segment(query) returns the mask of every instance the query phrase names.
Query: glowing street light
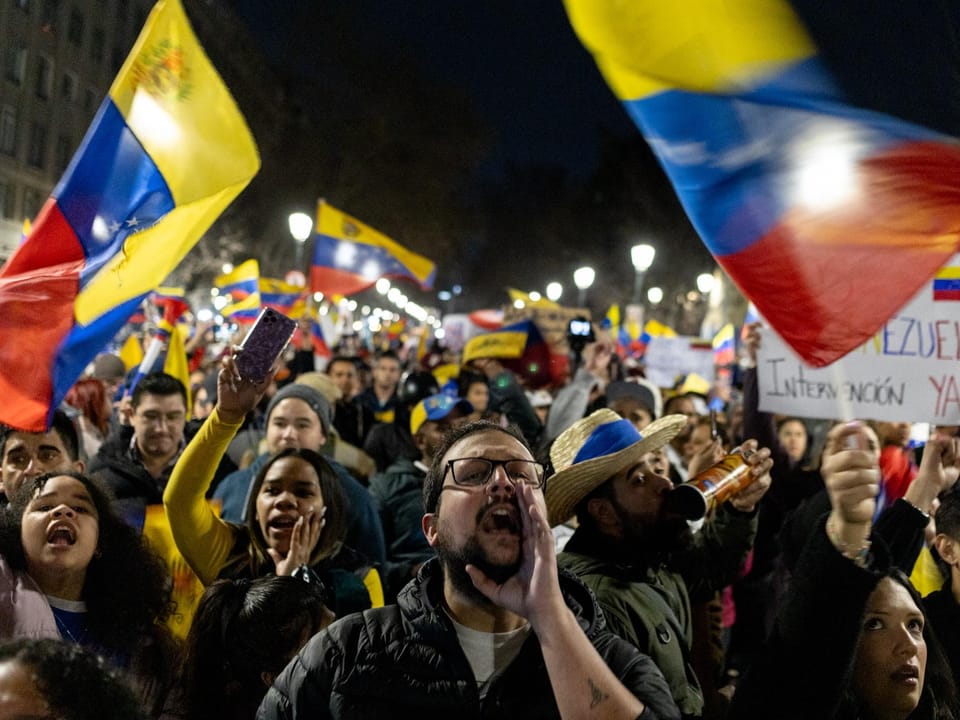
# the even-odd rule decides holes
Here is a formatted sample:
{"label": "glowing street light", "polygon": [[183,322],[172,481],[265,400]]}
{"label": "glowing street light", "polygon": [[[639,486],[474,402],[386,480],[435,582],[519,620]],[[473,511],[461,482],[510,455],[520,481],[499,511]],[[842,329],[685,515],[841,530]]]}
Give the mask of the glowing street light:
{"label": "glowing street light", "polygon": [[563,286],[558,282],[553,281],[546,286],[546,297],[551,301],[555,302],[559,300],[563,292]]}
{"label": "glowing street light", "polygon": [[642,294],[645,275],[651,266],[653,262],[656,252],[655,248],[651,245],[647,244],[639,244],[631,247],[631,260],[635,270],[635,277],[633,297],[633,304],[639,304],[642,300]]}
{"label": "glowing street light", "polygon": [[307,239],[309,238],[313,228],[313,221],[311,217],[305,213],[301,212],[296,212],[289,215],[288,220],[289,230],[296,243],[296,253],[295,268],[298,270],[302,269],[303,251],[303,247]]}
{"label": "glowing street light", "polygon": [[658,305],[663,299],[664,294],[662,289],[659,287],[650,287],[647,292],[647,298],[651,305]]}
{"label": "glowing street light", "polygon": [[595,278],[595,273],[594,268],[587,266],[576,269],[573,274],[574,284],[579,289],[578,301],[579,307],[584,307],[586,303],[586,296],[587,290],[593,285]]}
{"label": "glowing street light", "polygon": [[703,273],[697,276],[696,282],[698,290],[703,294],[709,294],[713,288],[715,283],[715,280],[713,275],[709,273]]}

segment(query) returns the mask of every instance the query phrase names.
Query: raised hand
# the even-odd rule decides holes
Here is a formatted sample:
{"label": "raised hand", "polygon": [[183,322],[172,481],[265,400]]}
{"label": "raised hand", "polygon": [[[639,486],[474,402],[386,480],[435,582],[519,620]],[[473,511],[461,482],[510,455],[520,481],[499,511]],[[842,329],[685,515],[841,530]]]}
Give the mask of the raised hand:
{"label": "raised hand", "polygon": [[277,367],[273,368],[261,382],[254,382],[241,378],[235,364],[234,357],[228,352],[222,360],[222,366],[218,376],[218,391],[217,407],[220,418],[225,422],[233,424],[241,422],[248,412],[255,408],[266,389],[273,379]]}
{"label": "raised hand", "polygon": [[304,564],[308,564],[324,528],[326,507],[324,507],[318,512],[312,509],[306,514],[300,516],[293,528],[289,550],[284,557],[276,550],[269,547],[267,551],[274,562],[277,576],[289,576],[299,567]]}
{"label": "raised hand", "polygon": [[729,502],[738,510],[742,512],[752,512],[758,503],[770,488],[772,482],[770,472],[773,466],[770,450],[766,448],[758,448],[757,440],[747,440],[740,446],[745,450],[753,450],[746,453],[746,460],[756,480],[736,495],[731,498]]}
{"label": "raised hand", "polygon": [[833,427],[828,435],[821,470],[831,501],[832,511],[827,525],[828,533],[833,544],[845,555],[854,556],[865,545],[872,523],[880,481],[879,456],[879,443],[873,430],[858,421]]}
{"label": "raised hand", "polygon": [[479,569],[472,565],[467,565],[466,569],[476,588],[495,604],[527,619],[536,632],[548,627],[551,620],[567,610],[560,591],[554,541],[547,519],[546,506],[541,491],[521,484],[516,487],[519,502],[523,536],[521,565],[516,574],[500,585],[489,578]]}

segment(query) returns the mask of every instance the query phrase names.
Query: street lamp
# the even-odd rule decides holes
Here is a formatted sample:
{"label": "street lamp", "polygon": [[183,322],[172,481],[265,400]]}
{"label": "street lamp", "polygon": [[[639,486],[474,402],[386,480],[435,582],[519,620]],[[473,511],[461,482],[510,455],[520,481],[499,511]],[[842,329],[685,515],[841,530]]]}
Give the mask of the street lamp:
{"label": "street lamp", "polygon": [[594,268],[587,266],[576,269],[573,274],[574,284],[579,289],[578,302],[579,307],[584,307],[586,303],[586,292],[592,285],[595,279],[595,273]]}
{"label": "street lamp", "polygon": [[713,275],[709,273],[703,273],[698,275],[696,279],[697,289],[703,294],[709,294],[714,286],[715,280]]}
{"label": "street lamp", "polygon": [[658,305],[663,299],[664,294],[662,289],[659,287],[650,287],[647,292],[647,298],[651,305]]}
{"label": "street lamp", "polygon": [[640,244],[631,247],[631,257],[632,263],[635,269],[635,277],[633,297],[633,304],[641,304],[642,298],[643,285],[646,272],[651,266],[655,256],[655,249],[652,245],[646,244]]}
{"label": "street lamp", "polygon": [[302,270],[303,254],[303,248],[305,241],[309,238],[313,228],[313,221],[311,217],[305,213],[299,212],[295,212],[290,215],[288,219],[289,230],[296,243],[296,251],[295,270]]}
{"label": "street lamp", "polygon": [[546,287],[546,295],[549,300],[555,302],[559,300],[563,292],[563,286],[558,282],[550,282]]}

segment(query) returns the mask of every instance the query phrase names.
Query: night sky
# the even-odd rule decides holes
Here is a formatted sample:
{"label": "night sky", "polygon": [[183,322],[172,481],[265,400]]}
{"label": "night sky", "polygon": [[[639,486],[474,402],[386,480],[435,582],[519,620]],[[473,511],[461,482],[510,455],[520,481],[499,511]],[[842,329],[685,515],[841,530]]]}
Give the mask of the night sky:
{"label": "night sky", "polygon": [[[383,47],[400,47],[410,54],[427,80],[460,86],[469,94],[486,122],[496,129],[498,141],[482,171],[494,176],[507,165],[559,164],[578,176],[590,172],[596,160],[598,127],[622,137],[637,132],[602,79],[591,58],[572,31],[560,0],[493,0],[479,4],[429,0],[401,4],[393,0],[335,0],[323,3],[323,14],[335,23],[334,27],[303,28],[292,18],[301,17],[302,8],[321,5],[315,0],[287,0],[277,3],[265,3],[260,0],[235,0],[235,9],[261,43],[264,53],[292,74],[298,72],[298,60],[288,57],[289,39],[294,33],[315,33],[317,49],[323,44],[324,32],[361,32],[374,53]],[[300,58],[300,67],[309,67],[310,58]]]}

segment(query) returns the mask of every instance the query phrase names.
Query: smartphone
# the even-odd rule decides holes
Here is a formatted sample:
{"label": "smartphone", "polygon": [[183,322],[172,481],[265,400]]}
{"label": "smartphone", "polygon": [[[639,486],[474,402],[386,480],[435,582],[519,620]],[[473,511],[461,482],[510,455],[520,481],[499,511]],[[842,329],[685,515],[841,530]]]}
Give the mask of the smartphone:
{"label": "smartphone", "polygon": [[242,379],[258,382],[265,378],[291,339],[297,326],[297,322],[271,308],[264,308],[237,350],[235,363]]}

